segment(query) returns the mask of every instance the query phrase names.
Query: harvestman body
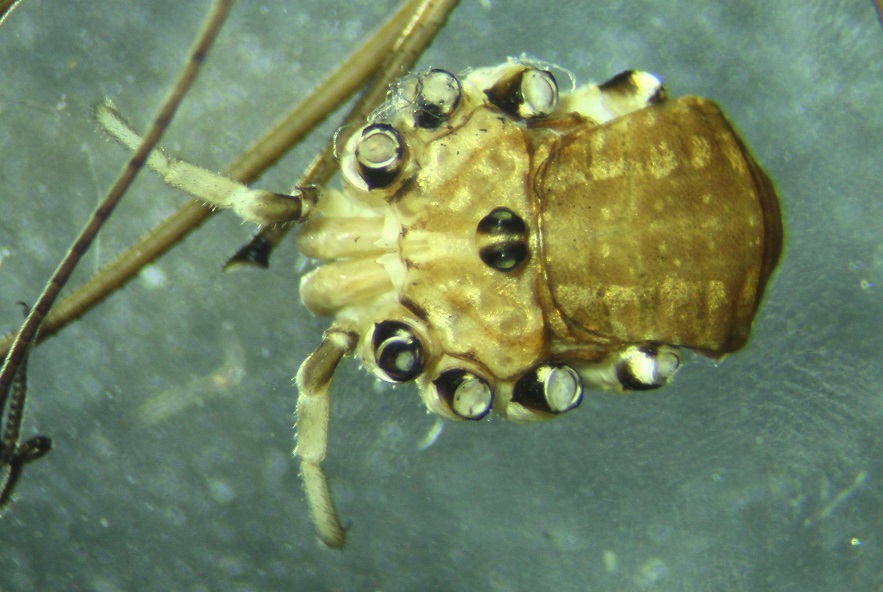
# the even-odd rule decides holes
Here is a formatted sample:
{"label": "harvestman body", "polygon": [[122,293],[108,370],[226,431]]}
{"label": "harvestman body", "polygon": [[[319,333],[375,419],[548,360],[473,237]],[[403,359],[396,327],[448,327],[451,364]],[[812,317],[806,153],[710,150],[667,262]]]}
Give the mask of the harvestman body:
{"label": "harvestman body", "polygon": [[[153,153],[147,163],[168,182],[218,207],[231,207],[243,218],[263,225],[299,220],[298,249],[323,263],[301,280],[301,299],[312,312],[335,318],[321,344],[298,371],[297,448],[308,501],[322,541],[333,547],[343,546],[346,537],[333,508],[321,463],[325,456],[329,415],[328,389],[337,364],[344,355],[356,354],[368,370],[387,382],[416,382],[428,410],[448,419],[479,420],[492,411],[515,421],[549,418],[577,407],[586,389],[612,391],[653,389],[665,385],[679,368],[681,347],[717,359],[744,346],[764,290],[781,253],[782,223],[775,189],[718,107],[695,96],[669,100],[657,77],[633,70],[562,94],[548,67],[514,60],[498,67],[478,69],[460,77],[439,69],[412,75],[394,83],[387,100],[341,150],[342,189],[303,187],[289,196],[254,190],[184,162]],[[141,140],[109,103],[97,108],[97,119],[108,132],[131,149]]]}

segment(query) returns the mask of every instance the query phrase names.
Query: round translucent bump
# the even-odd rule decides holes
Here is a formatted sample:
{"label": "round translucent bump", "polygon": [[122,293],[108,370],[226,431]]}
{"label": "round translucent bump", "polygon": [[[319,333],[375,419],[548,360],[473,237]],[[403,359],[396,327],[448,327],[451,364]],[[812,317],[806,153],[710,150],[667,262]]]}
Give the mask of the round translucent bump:
{"label": "round translucent bump", "polygon": [[538,370],[538,378],[543,382],[546,402],[552,412],[559,413],[566,411],[576,406],[580,401],[582,394],[582,389],[580,377],[573,369],[568,366],[545,367]]}
{"label": "round translucent bump", "polygon": [[409,326],[397,321],[385,321],[375,325],[373,337],[373,343],[375,362],[379,370],[385,374],[385,378],[392,382],[406,382],[414,379],[422,373],[425,363],[422,345]]}
{"label": "round translucent bump", "polygon": [[617,371],[618,379],[624,388],[632,390],[646,390],[658,388],[666,384],[679,368],[680,357],[675,349],[662,346],[651,346],[643,348],[636,348],[626,356]]}
{"label": "round translucent bump", "polygon": [[413,96],[412,100],[416,106],[415,125],[428,129],[435,129],[448,120],[458,106],[461,95],[461,85],[456,76],[444,70],[434,69],[426,73],[418,75],[414,84]]}
{"label": "round translucent bump", "polygon": [[484,417],[489,413],[493,402],[493,394],[487,382],[473,374],[460,369],[451,369],[440,374],[433,384],[439,396],[455,414],[465,419],[478,420]]}
{"label": "round translucent bump", "polygon": [[401,170],[403,163],[403,142],[398,132],[391,126],[387,124],[372,124],[364,128],[355,150],[355,158],[360,174],[370,189],[386,187],[393,182]]}
{"label": "round translucent bump", "polygon": [[657,358],[657,373],[665,382],[672,377],[678,369],[680,364],[680,357],[675,351],[666,351],[659,354]]}
{"label": "round translucent bump", "polygon": [[558,103],[558,90],[557,83],[553,75],[549,71],[534,69],[528,69],[523,74],[521,80],[521,88],[522,102],[519,108],[519,115],[526,119],[547,116],[554,111]]}
{"label": "round translucent bump", "polygon": [[563,413],[577,406],[581,402],[583,393],[582,380],[579,374],[571,367],[563,364],[544,364],[529,372],[516,382],[513,388],[512,401],[530,409],[552,413]]}

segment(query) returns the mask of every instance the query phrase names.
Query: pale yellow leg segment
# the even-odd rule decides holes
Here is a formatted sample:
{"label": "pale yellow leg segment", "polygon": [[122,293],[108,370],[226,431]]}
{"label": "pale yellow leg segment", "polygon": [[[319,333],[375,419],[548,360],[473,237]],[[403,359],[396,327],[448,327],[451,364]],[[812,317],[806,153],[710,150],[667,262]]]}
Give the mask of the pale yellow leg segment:
{"label": "pale yellow leg segment", "polygon": [[[243,220],[264,225],[298,221],[306,217],[318,198],[318,189],[311,187],[293,190],[293,195],[285,195],[252,188],[228,178],[182,160],[170,159],[157,149],[148,156],[146,163],[149,168],[160,174],[165,182],[174,187],[182,190],[214,207],[231,209]],[[141,143],[141,137],[124,119],[108,100],[95,108],[95,116],[98,122],[112,137],[131,150],[135,150]]]}
{"label": "pale yellow leg segment", "polygon": [[360,258],[327,263],[309,273],[301,278],[300,290],[301,300],[310,311],[317,315],[330,315],[351,304],[375,297],[394,289],[389,274],[384,267],[372,259]]}
{"label": "pale yellow leg segment", "polygon": [[334,371],[342,358],[353,351],[358,339],[355,333],[339,327],[333,327],[326,331],[321,344],[302,364],[295,379],[299,392],[295,427],[297,441],[294,453],[301,461],[301,476],[311,517],[322,542],[331,548],[341,548],[345,543],[346,533],[339,520],[331,498],[330,490],[321,463],[326,454],[330,403],[328,392]]}
{"label": "pale yellow leg segment", "polygon": [[361,257],[373,254],[378,256],[388,250],[376,244],[384,238],[385,220],[379,217],[337,217],[328,213],[327,202],[323,202],[322,216],[308,219],[297,229],[296,244],[299,252],[306,257],[325,260]]}

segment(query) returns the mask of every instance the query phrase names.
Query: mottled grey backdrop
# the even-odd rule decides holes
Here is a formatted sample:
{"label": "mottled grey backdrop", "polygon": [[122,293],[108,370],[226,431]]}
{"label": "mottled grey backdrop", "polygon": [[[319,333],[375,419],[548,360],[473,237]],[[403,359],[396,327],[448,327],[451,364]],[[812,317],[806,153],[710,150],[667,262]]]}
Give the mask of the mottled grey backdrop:
{"label": "mottled grey backdrop", "polygon": [[[883,313],[883,209],[880,190],[883,34],[869,0],[620,1],[465,0],[421,63],[456,70],[524,53],[569,67],[579,80],[602,79],[631,66],[662,75],[672,94],[700,94],[719,100],[780,188],[788,232],[786,250],[746,350],[718,365],[695,359],[661,392],[621,397],[591,395],[578,411],[550,423],[522,426],[491,420],[475,425],[447,424],[431,448],[418,447],[433,425],[412,387],[380,388],[353,363],[345,364],[335,384],[328,472],[341,513],[352,523],[348,549],[334,553],[317,545],[290,457],[294,393],[290,377],[327,325],[299,307],[295,268],[303,263],[290,245],[280,250],[269,273],[220,274],[219,266],[252,231],[229,215],[220,216],[103,306],[35,352],[32,362],[32,397],[26,430],[52,435],[57,449],[26,471],[15,506],[0,521],[0,590],[120,590],[377,590],[620,590],[879,590],[883,581],[883,463],[881,459],[881,320]],[[89,106],[108,95],[141,128],[170,83],[208,2],[25,1],[0,30],[0,325],[10,329],[19,322],[18,300],[31,301],[126,156],[88,121]],[[240,1],[205,72],[163,144],[175,154],[219,170],[287,105],[299,99],[393,8],[392,0]],[[82,266],[90,272],[180,203],[182,197],[146,175]],[[327,126],[260,182],[268,188],[286,190],[334,124]],[[190,403],[174,414],[170,402]]]}

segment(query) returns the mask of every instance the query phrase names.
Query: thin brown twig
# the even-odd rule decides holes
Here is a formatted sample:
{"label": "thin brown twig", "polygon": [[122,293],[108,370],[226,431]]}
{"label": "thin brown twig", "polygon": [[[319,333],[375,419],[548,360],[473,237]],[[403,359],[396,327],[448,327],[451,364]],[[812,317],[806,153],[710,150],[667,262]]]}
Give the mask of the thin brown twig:
{"label": "thin brown twig", "polygon": [[[160,139],[194,80],[203,63],[208,50],[221,28],[231,8],[232,0],[215,0],[181,71],[141,144],[123,168],[102,201],[95,210],[50,278],[35,304],[28,313],[10,348],[0,372],[0,410],[7,410],[6,405],[18,371],[24,364],[43,320],[80,260],[142,167],[148,155]],[[22,418],[22,413],[6,413],[3,431],[18,434]],[[10,421],[19,424],[9,426]],[[24,408],[23,398],[20,405]]]}

